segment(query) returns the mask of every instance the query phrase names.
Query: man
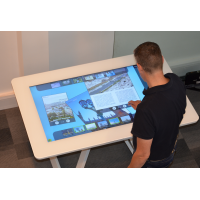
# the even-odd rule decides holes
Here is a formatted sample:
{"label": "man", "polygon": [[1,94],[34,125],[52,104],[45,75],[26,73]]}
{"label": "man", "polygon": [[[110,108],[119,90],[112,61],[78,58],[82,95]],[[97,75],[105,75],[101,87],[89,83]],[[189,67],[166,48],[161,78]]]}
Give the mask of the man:
{"label": "man", "polygon": [[176,147],[176,143],[179,130],[179,126],[185,113],[186,103],[186,92],[185,87],[181,80],[174,73],[163,74],[163,64],[164,60],[159,47],[156,43],[150,42],[145,42],[137,47],[134,51],[134,55],[136,60],[138,69],[141,77],[148,85],[148,89],[143,91],[144,97],[142,101],[130,101],[129,103],[136,111],[133,127],[131,131],[133,135],[133,142],[135,149],[129,168],[150,167],[169,167],[173,160]]}

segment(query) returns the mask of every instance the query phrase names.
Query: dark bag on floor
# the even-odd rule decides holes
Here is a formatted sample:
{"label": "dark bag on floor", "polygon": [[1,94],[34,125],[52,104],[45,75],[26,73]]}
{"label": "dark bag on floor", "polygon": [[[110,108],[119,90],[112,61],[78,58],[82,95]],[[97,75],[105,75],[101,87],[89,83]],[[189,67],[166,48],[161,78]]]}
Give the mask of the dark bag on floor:
{"label": "dark bag on floor", "polygon": [[186,73],[185,80],[185,84],[186,88],[189,88],[194,87],[198,85],[200,85],[200,71],[192,71],[194,72],[190,72]]}

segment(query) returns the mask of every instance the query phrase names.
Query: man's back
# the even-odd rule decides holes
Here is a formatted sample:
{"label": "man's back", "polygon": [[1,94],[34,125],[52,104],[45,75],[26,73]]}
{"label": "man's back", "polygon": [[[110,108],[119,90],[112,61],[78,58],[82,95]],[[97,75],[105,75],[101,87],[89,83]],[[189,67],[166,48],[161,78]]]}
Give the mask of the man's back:
{"label": "man's back", "polygon": [[185,87],[181,80],[174,74],[170,73],[165,75],[165,77],[171,80],[166,84],[153,87],[144,91],[145,96],[141,103],[138,105],[134,121],[133,127],[131,131],[134,137],[134,146],[137,147],[136,141],[136,137],[143,139],[153,139],[149,160],[160,160],[165,158],[169,156],[174,146],[179,130],[179,125],[182,120],[183,116],[185,112],[186,104],[186,98]]}

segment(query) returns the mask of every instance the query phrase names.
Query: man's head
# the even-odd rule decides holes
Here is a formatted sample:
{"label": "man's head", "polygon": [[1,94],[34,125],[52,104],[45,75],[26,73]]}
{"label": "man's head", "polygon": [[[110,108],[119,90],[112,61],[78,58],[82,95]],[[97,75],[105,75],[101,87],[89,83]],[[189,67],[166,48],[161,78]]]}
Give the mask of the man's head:
{"label": "man's head", "polygon": [[145,81],[145,75],[151,75],[158,71],[162,71],[163,65],[163,59],[160,48],[156,43],[150,42],[146,42],[141,44],[134,50],[134,55],[137,63],[140,74]]}

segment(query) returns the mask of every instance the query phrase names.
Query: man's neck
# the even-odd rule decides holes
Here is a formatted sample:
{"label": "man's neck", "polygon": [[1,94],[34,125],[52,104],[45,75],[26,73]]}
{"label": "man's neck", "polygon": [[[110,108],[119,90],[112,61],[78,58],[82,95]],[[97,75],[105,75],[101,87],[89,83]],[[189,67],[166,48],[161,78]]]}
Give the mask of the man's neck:
{"label": "man's neck", "polygon": [[148,74],[146,77],[146,81],[148,85],[149,88],[156,87],[154,86],[164,85],[168,83],[169,81],[169,79],[165,77],[162,71],[157,71],[159,72],[156,72],[152,74]]}

